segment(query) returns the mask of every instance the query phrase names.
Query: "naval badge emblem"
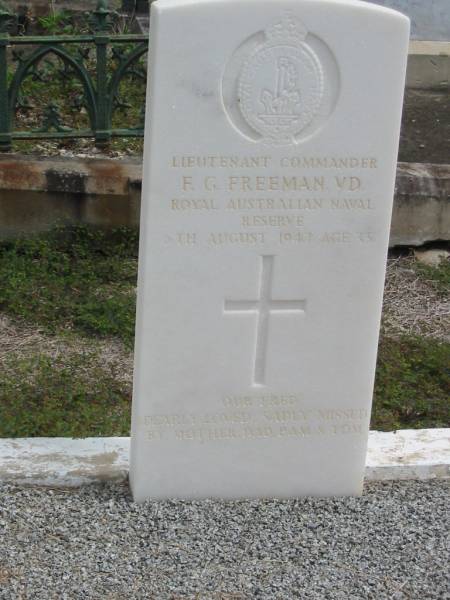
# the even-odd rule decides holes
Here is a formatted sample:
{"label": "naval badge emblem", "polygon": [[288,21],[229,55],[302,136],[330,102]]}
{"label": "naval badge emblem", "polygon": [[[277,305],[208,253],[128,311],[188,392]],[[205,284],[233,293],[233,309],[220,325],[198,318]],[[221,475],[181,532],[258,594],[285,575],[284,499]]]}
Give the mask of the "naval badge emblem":
{"label": "naval badge emblem", "polygon": [[[304,130],[311,126],[321,113],[327,112],[324,102],[327,89],[326,74],[321,57],[328,58],[324,51],[318,52],[307,42],[308,32],[299,19],[288,13],[266,28],[263,35],[257,34],[239,49],[225,73],[223,84],[223,97],[225,108],[232,122],[241,132],[257,141],[275,144],[295,144]],[[227,83],[233,76],[235,80],[233,88],[238,98],[235,108]],[[320,50],[322,45],[319,41],[315,46]]]}

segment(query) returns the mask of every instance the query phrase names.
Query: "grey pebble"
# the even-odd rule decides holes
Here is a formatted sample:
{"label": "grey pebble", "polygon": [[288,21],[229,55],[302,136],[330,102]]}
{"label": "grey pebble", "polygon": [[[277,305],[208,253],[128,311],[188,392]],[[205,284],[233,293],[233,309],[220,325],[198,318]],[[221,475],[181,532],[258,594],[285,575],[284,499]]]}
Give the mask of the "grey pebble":
{"label": "grey pebble", "polygon": [[443,481],[374,483],[367,485],[362,498],[237,501],[169,501],[132,504],[127,485],[93,485],[74,490],[55,490],[7,485],[0,486],[0,599],[66,600],[141,600],[287,600],[291,599],[350,600],[441,600],[450,598],[448,482]]}

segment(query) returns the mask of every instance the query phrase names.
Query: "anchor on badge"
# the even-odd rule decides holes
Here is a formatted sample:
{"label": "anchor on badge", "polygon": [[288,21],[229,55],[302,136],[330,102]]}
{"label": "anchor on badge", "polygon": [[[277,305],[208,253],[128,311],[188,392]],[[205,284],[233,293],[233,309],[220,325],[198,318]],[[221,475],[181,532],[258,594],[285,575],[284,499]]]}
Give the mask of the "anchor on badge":
{"label": "anchor on badge", "polygon": [[282,128],[292,126],[292,122],[298,118],[301,107],[301,93],[299,87],[299,76],[297,66],[289,57],[279,57],[277,64],[277,75],[276,92],[274,93],[266,89],[262,91],[260,100],[264,107],[264,112],[259,113],[259,118],[264,120],[269,126]]}

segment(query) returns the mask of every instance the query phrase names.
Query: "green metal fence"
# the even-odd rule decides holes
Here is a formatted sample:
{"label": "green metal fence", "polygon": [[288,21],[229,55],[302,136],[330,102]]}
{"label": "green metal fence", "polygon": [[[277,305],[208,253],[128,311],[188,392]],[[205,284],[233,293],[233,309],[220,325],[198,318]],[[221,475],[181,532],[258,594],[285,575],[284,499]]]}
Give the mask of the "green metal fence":
{"label": "green metal fence", "polygon": [[[109,9],[107,0],[98,0],[97,7],[89,17],[86,33],[65,35],[9,35],[17,19],[0,0],[0,151],[10,151],[14,140],[67,139],[94,138],[97,147],[105,147],[113,137],[142,137],[144,130],[144,100],[140,106],[138,122],[135,126],[121,127],[116,111],[124,111],[132,106],[127,102],[125,83],[130,77],[139,82],[145,96],[145,81],[146,77],[145,56],[148,50],[148,35],[116,33],[117,14]],[[63,95],[70,80],[71,117],[61,114],[61,107],[56,100],[49,100],[48,96],[56,82],[62,83]],[[32,82],[37,82],[42,91],[47,91],[46,98],[38,100],[38,106],[31,104],[26,93]],[[34,123],[24,126],[17,117],[18,113],[23,114],[32,109],[39,114],[40,126]],[[85,115],[83,128],[77,125],[78,115]]]}

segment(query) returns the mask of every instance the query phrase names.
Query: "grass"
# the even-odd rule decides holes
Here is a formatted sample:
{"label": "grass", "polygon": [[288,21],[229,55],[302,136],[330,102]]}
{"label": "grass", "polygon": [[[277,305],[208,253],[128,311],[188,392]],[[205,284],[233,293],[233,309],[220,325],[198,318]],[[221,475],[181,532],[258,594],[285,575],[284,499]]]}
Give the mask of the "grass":
{"label": "grass", "polygon": [[[20,322],[27,322],[51,336],[61,337],[70,332],[69,338],[79,335],[92,341],[93,348],[99,338],[114,338],[121,341],[130,349],[133,345],[138,238],[136,230],[119,229],[108,232],[87,227],[57,230],[30,238],[0,243],[0,311]],[[131,387],[123,378],[125,366],[120,373],[114,362],[106,363],[95,351],[87,352],[85,344],[52,358],[42,347],[25,355],[19,350],[10,354],[0,368],[0,437],[37,436],[94,436],[129,435]],[[450,422],[450,344],[436,339],[413,336],[394,338],[383,336],[380,341],[371,428],[379,430],[414,428],[447,427]],[[449,293],[449,265],[442,264],[439,268],[416,266],[427,282],[442,294]]]}
{"label": "grass", "polygon": [[450,427],[450,344],[429,338],[405,336],[399,339],[385,337],[380,340],[371,426],[372,429],[387,431],[398,429],[408,429],[442,427]]}
{"label": "grass", "polygon": [[446,296],[450,295],[450,260],[446,259],[442,259],[438,267],[434,267],[416,262],[415,267],[416,271],[421,278],[432,286],[439,295]]}
{"label": "grass", "polygon": [[82,437],[108,435],[115,436],[128,435],[130,423],[131,392],[113,370],[107,370],[96,366],[96,356],[90,353],[53,358],[47,356],[37,355],[21,359],[12,356],[4,367],[0,376],[0,437],[37,437],[41,436],[58,437]]}
{"label": "grass", "polygon": [[[54,358],[37,354],[26,357],[10,356],[0,373],[0,437],[16,437],[61,436],[76,437],[99,436],[129,436],[131,413],[131,386],[123,381],[115,367],[103,368],[96,353],[67,354]],[[405,337],[399,340],[384,338],[380,344],[371,428],[384,431],[420,428],[448,427],[450,420],[450,344],[418,338]]]}
{"label": "grass", "polygon": [[97,336],[116,336],[131,348],[134,334],[135,294],[138,245],[137,231],[121,229],[109,232],[83,227],[69,229],[60,229],[44,235],[0,243],[0,311],[9,315],[40,326],[45,331],[53,334],[66,330]]}

